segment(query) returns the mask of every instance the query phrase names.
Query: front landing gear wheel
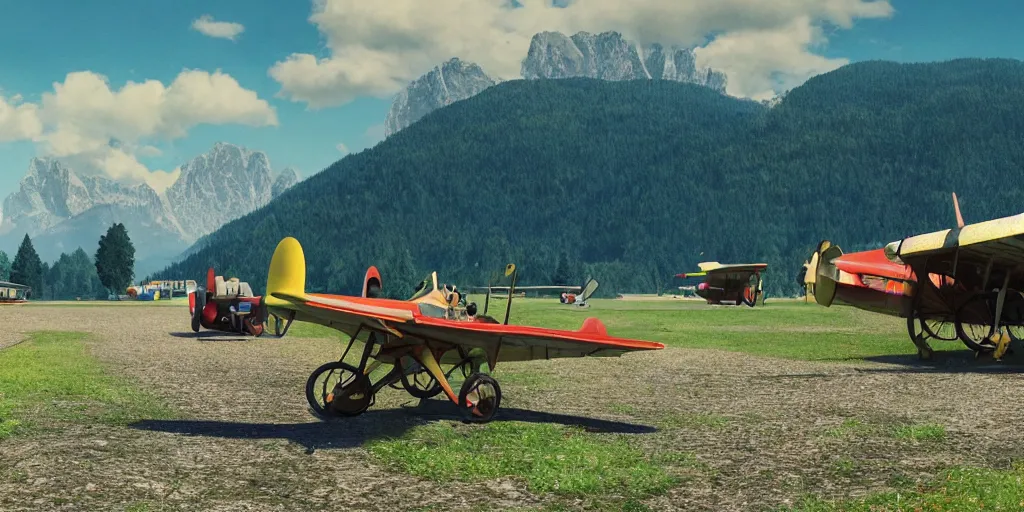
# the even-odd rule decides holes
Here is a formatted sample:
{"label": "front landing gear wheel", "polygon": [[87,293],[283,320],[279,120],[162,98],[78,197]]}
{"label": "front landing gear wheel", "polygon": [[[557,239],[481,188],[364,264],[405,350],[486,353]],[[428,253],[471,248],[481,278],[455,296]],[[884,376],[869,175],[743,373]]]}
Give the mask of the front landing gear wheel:
{"label": "front landing gear wheel", "polygon": [[496,380],[488,375],[480,373],[473,373],[464,382],[459,393],[459,407],[465,419],[470,422],[485,423],[490,421],[499,408],[501,399],[501,390]]}
{"label": "front landing gear wheel", "polygon": [[323,365],[315,370],[308,379],[306,385],[306,397],[310,406],[317,415],[326,418],[334,416],[356,416],[364,412],[370,406],[373,397],[371,384],[369,378],[351,365],[341,362],[331,362]]}

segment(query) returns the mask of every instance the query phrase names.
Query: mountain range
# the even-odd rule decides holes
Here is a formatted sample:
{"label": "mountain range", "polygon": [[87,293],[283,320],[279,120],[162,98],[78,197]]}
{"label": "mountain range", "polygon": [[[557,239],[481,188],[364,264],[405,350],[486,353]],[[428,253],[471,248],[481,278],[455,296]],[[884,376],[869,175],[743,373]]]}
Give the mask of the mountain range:
{"label": "mountain range", "polygon": [[62,253],[70,253],[80,246],[92,255],[100,237],[112,223],[121,222],[125,224],[136,248],[136,276],[140,277],[173,262],[198,240],[228,222],[267,204],[275,197],[299,182],[298,172],[288,167],[276,175],[272,171],[266,154],[225,143],[218,143],[209,151],[182,165],[178,179],[162,195],[146,184],[126,185],[100,175],[79,175],[56,159],[33,158],[17,190],[4,199],[0,213],[0,248],[12,255],[26,233],[33,239],[33,244],[43,261],[53,261]]}
{"label": "mountain range", "polygon": [[348,156],[288,191],[281,199],[212,233],[204,247],[162,273],[200,279],[207,266],[231,268],[238,277],[262,288],[276,240],[293,235],[305,246],[308,291],[358,294],[367,265],[379,267],[387,296],[407,299],[411,285],[431,271],[459,286],[482,285],[493,271],[513,261],[520,270],[521,284],[549,284],[564,253],[577,283],[589,274],[602,282],[598,294],[665,291],[675,286],[671,277],[704,261],[769,263],[764,286],[769,298],[800,292],[796,273],[819,241],[828,238],[848,251],[874,248],[909,235],[956,227],[950,193],[956,191],[967,223],[1021,213],[1024,124],[1019,116],[1024,107],[1024,62],[1004,59],[966,59],[937,63],[861,62],[809,79],[773,107],[721,94],[705,86],[662,80],[609,81],[585,78],[507,81],[438,110],[367,151]]}
{"label": "mountain range", "polygon": [[[525,79],[591,78],[613,81],[653,79],[697,84],[725,94],[727,76],[721,71],[697,66],[693,48],[670,47],[666,48],[659,44],[644,46],[627,40],[618,32],[610,31],[597,34],[581,32],[568,36],[559,32],[543,32],[535,34],[521,66],[521,76]],[[456,57],[438,66],[412,82],[397,95],[385,120],[385,136],[390,136],[415,122],[434,110],[471,97],[496,84],[498,80],[488,76],[479,65],[463,61]]]}

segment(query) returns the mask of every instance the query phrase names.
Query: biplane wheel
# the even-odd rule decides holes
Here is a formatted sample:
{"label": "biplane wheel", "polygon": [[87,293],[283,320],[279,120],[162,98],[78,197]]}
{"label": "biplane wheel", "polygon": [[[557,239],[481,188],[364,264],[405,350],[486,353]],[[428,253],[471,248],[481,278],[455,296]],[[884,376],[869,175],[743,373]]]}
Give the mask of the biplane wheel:
{"label": "biplane wheel", "polygon": [[[501,390],[496,380],[488,375],[481,373],[473,373],[462,385],[459,396],[459,407],[465,419],[470,422],[482,423],[489,422],[493,417],[499,408],[501,399]],[[473,407],[469,405],[470,401],[474,403]]]}
{"label": "biplane wheel", "polygon": [[306,384],[306,398],[313,411],[321,417],[342,416],[356,416],[366,411],[370,405],[373,397],[371,384],[369,378],[357,369],[349,364],[335,361],[327,363],[316,369],[309,377]]}
{"label": "biplane wheel", "polygon": [[954,341],[958,339],[958,334],[955,326],[955,322],[949,322],[931,318],[921,320],[922,329],[931,337],[939,340],[948,341]]}
{"label": "biplane wheel", "polygon": [[206,301],[205,291],[201,290],[197,290],[195,293],[195,303],[191,323],[191,327],[194,332],[198,333],[201,328],[201,323],[203,311],[205,309]]}
{"label": "biplane wheel", "polygon": [[422,399],[429,399],[434,397],[441,393],[443,389],[438,381],[426,369],[421,366],[415,371],[411,372],[407,372],[405,367],[399,360],[399,364],[402,368],[401,382],[403,387],[408,393],[414,397]]}
{"label": "biplane wheel", "polygon": [[1024,341],[1024,296],[1019,291],[1013,290],[1008,290],[1006,296],[1002,318],[1000,323],[1006,327],[1007,333],[1013,342],[1017,342]]}
{"label": "biplane wheel", "polygon": [[264,332],[264,326],[262,322],[258,323],[248,317],[243,320],[243,326],[247,333],[255,337],[261,337]]}
{"label": "biplane wheel", "polygon": [[[963,304],[957,309],[955,325],[959,339],[970,349],[976,352],[989,351],[995,349],[988,341],[994,332],[994,315],[989,303],[988,295],[976,295]],[[983,323],[964,323],[963,318],[967,312],[974,314],[975,319],[981,319]]]}

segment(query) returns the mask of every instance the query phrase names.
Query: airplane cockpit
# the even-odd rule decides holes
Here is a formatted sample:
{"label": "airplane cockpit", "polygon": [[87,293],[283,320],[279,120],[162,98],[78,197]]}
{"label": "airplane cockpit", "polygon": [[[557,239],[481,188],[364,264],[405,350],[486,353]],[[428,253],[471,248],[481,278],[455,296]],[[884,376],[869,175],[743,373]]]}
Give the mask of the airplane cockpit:
{"label": "airplane cockpit", "polygon": [[438,285],[437,272],[432,272],[419,283],[409,301],[419,304],[420,313],[425,316],[455,320],[474,320],[477,312],[477,307],[475,303],[466,303],[466,297],[453,286],[445,284]]}

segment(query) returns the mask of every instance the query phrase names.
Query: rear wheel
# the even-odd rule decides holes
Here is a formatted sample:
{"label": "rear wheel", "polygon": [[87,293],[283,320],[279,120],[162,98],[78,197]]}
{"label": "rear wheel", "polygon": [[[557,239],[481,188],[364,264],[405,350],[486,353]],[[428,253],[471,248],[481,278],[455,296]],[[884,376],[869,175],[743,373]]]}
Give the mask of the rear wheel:
{"label": "rear wheel", "polygon": [[356,416],[366,411],[370,405],[373,397],[371,384],[369,378],[354,367],[346,363],[340,362],[331,362],[323,365],[315,370],[308,379],[306,385],[306,395],[308,403],[314,412],[321,417],[344,416]]}
{"label": "rear wheel", "polygon": [[956,312],[955,328],[959,338],[967,347],[976,352],[992,349],[989,339],[994,332],[994,315],[991,309],[987,295],[976,295],[963,304]]}
{"label": "rear wheel", "polygon": [[416,398],[425,399],[429,399],[434,397],[441,393],[443,389],[439,383],[432,374],[416,362],[412,362],[409,369],[413,371],[407,371],[406,364],[399,360],[398,362],[402,370],[401,381],[404,389]]}
{"label": "rear wheel", "polygon": [[192,330],[197,333],[200,332],[202,315],[206,305],[206,300],[205,291],[200,290],[195,292],[195,302],[191,324]]}

